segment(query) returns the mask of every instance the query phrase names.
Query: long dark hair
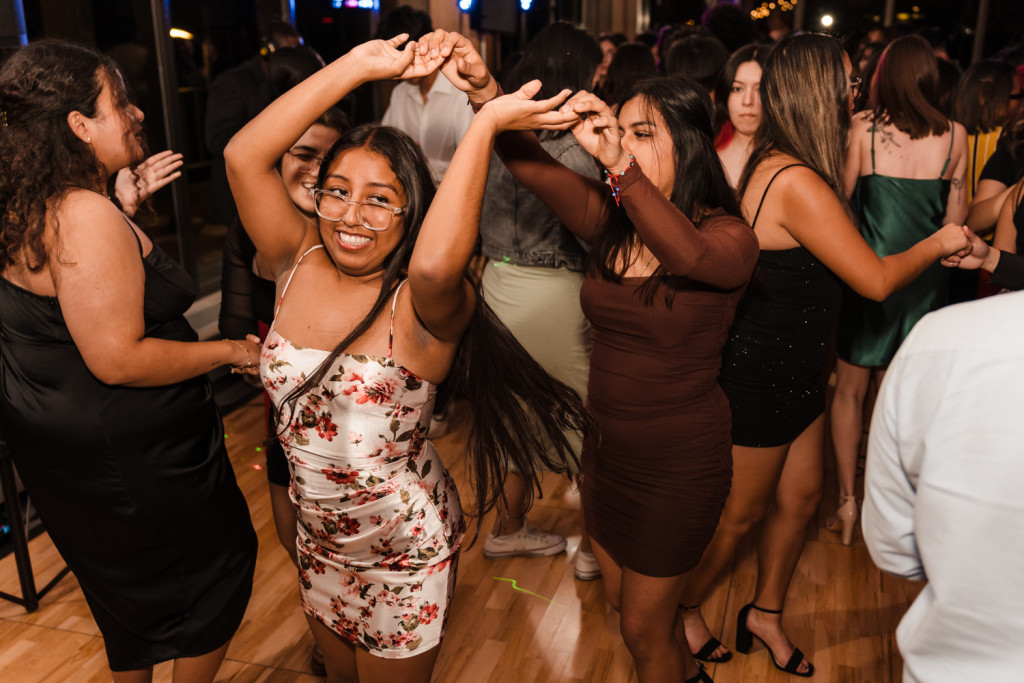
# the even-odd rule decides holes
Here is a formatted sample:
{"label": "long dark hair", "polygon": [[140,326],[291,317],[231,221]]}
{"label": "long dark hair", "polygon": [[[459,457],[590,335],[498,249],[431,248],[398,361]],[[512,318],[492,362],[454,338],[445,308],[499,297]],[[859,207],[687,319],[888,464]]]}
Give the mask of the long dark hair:
{"label": "long dark hair", "polygon": [[714,89],[715,123],[714,131],[716,138],[723,124],[729,120],[728,101],[738,68],[743,64],[749,62],[756,62],[763,72],[767,56],[770,50],[769,46],[750,44],[742,47],[733,52],[725,63]]}
{"label": "long dark hair", "polygon": [[624,102],[623,95],[637,79],[657,75],[657,66],[649,48],[644,44],[636,42],[629,42],[618,47],[608,67],[601,93],[602,97],[608,104],[613,106]]}
{"label": "long dark hair", "polygon": [[67,192],[75,186],[101,191],[107,180],[90,146],[76,136],[67,122],[68,114],[76,110],[90,119],[96,115],[98,99],[105,82],[111,89],[117,110],[127,118],[128,98],[114,61],[90,49],[65,42],[48,40],[34,43],[15,51],[0,67],[0,169],[0,270],[18,260],[25,262],[31,271],[38,272],[46,263],[46,252],[43,240],[47,210],[56,208]]}
{"label": "long dark hair", "polygon": [[738,186],[738,196],[743,196],[755,169],[773,152],[789,155],[811,168],[831,187],[848,214],[850,209],[843,183],[843,171],[850,126],[849,97],[849,79],[844,69],[842,48],[836,40],[826,35],[806,33],[785,37],[777,43],[767,57],[761,81],[762,120],[750,158],[745,167]]}
{"label": "long dark hair", "polygon": [[[719,209],[730,215],[743,217],[737,198],[729,184],[714,146],[712,133],[713,107],[709,96],[703,87],[691,79],[679,76],[660,76],[638,80],[625,93],[624,103],[639,97],[649,121],[654,110],[660,113],[672,142],[674,155],[674,182],[670,200],[681,212],[697,224],[712,211]],[[616,220],[599,234],[592,243],[588,265],[590,273],[612,281],[620,281],[629,265],[636,257],[635,229],[622,208],[618,208]],[[644,305],[652,305],[656,291],[665,284],[665,304],[671,306],[679,282],[660,265],[639,291]],[[621,271],[614,268],[617,262],[622,264]]]}
{"label": "long dark hair", "polygon": [[873,110],[872,119],[880,125],[890,124],[915,139],[944,134],[950,127],[950,122],[937,110],[938,67],[931,47],[927,41],[915,34],[898,38],[889,44],[883,52],[871,83],[869,104]]}
{"label": "long dark hair", "polygon": [[[595,72],[602,62],[602,51],[597,41],[588,33],[565,21],[558,21],[541,30],[526,46],[521,57],[502,82],[505,92],[514,92],[527,82],[536,79],[541,81],[541,89],[536,97],[542,99],[553,97],[563,90],[568,89],[574,92],[591,88]],[[542,137],[557,137],[563,135],[568,131],[549,131]]]}
{"label": "long dark hair", "polygon": [[[566,472],[579,463],[565,432],[576,431],[585,437],[595,429],[594,422],[575,391],[547,374],[532,358],[486,304],[477,291],[475,313],[459,345],[448,379],[451,392],[466,396],[474,406],[467,451],[477,502],[471,514],[482,517],[504,494],[504,483],[509,468],[517,472],[527,483],[527,506],[541,486],[535,461],[556,472]],[[285,396],[275,414],[280,434],[295,421],[300,399],[318,388],[345,349],[363,335],[384,312],[404,276],[424,218],[436,190],[428,166],[417,144],[405,133],[394,127],[366,124],[344,133],[328,152],[320,166],[317,187],[323,187],[329,169],[340,155],[352,149],[366,149],[386,158],[405,191],[408,209],[404,219],[405,230],[398,244],[384,260],[381,290],[370,311],[311,374]],[[555,447],[556,457],[549,455],[544,437]],[[289,419],[281,420],[287,410]]]}

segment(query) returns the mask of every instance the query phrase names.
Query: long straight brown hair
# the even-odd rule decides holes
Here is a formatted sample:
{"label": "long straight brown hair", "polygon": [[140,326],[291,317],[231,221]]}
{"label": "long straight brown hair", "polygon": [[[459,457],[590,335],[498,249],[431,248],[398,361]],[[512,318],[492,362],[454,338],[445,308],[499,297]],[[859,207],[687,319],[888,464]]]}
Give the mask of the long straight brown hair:
{"label": "long straight brown hair", "polygon": [[871,84],[869,105],[873,110],[873,120],[880,125],[891,124],[914,139],[943,134],[950,129],[950,121],[937,109],[938,67],[931,45],[919,36],[909,35],[898,38],[888,45],[883,52]]}
{"label": "long straight brown hair", "polygon": [[773,153],[782,153],[793,157],[814,170],[833,190],[849,215],[850,210],[843,184],[843,169],[850,126],[849,79],[844,66],[842,49],[836,40],[827,35],[806,33],[784,37],[773,49],[765,61],[760,88],[762,107],[762,122],[755,139],[755,146],[740,179],[738,195],[743,196],[755,169]]}

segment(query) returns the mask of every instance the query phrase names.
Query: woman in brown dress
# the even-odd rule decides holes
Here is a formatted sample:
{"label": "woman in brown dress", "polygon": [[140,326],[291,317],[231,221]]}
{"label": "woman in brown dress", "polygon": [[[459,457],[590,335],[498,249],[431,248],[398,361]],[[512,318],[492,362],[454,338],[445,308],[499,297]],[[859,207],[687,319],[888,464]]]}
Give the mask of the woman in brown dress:
{"label": "woman in brown dress", "polygon": [[[757,242],[741,215],[712,144],[712,102],[698,84],[683,78],[652,78],[635,83],[617,114],[595,96],[581,91],[562,107],[582,115],[572,132],[605,169],[612,187],[569,170],[544,152],[533,133],[504,133],[497,142],[505,163],[519,181],[540,197],[572,232],[590,245],[590,261],[581,294],[582,306],[593,328],[588,404],[599,425],[600,441],[584,447],[583,511],[611,604],[621,612],[621,632],[635,661],[639,681],[666,680],[711,681],[673,634],[676,607],[689,575],[713,534],[729,490],[731,475],[729,406],[717,383],[722,348],[734,310],[757,260]],[[472,102],[485,102],[498,92],[466,41],[456,40],[460,68],[468,77],[457,85],[468,91]]]}

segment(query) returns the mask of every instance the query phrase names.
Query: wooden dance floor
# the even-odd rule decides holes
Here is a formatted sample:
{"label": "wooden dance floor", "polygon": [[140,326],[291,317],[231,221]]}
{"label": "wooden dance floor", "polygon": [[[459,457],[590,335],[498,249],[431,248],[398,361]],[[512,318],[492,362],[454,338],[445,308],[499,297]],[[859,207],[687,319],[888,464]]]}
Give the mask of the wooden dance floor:
{"label": "wooden dance floor", "polygon": [[[600,581],[580,582],[573,578],[572,561],[582,529],[579,497],[559,477],[549,476],[530,516],[535,526],[567,536],[569,553],[547,558],[520,558],[492,561],[482,557],[482,539],[462,555],[453,610],[433,681],[445,683],[636,682],[630,656],[618,633],[617,616],[606,607]],[[883,575],[873,566],[859,533],[852,547],[841,547],[838,535],[822,529],[822,519],[835,505],[834,480],[830,466],[829,490],[800,562],[786,608],[785,622],[791,639],[809,655],[817,669],[814,679],[823,683],[900,681],[902,668],[893,633],[898,620],[922,585]],[[299,605],[295,573],[274,533],[262,462],[263,402],[258,398],[225,417],[226,441],[238,480],[247,499],[260,544],[253,594],[244,621],[230,646],[217,680],[242,682],[311,683],[321,680],[308,672],[311,639]],[[30,614],[16,604],[0,601],[0,680],[5,683],[110,681],[101,639],[74,576],[68,575],[44,598],[38,611]],[[734,642],[736,613],[753,595],[754,560],[747,546],[704,609],[710,625],[730,645]],[[797,679],[773,669],[767,651],[757,645],[750,656],[736,654],[731,662],[708,669],[717,683],[792,681]],[[468,406],[458,402],[450,434],[435,443],[462,488],[465,477],[461,460]],[[37,585],[43,585],[64,566],[45,533],[30,543]],[[0,591],[19,594],[14,556],[0,560]],[[158,666],[155,681],[171,681],[170,664]]]}

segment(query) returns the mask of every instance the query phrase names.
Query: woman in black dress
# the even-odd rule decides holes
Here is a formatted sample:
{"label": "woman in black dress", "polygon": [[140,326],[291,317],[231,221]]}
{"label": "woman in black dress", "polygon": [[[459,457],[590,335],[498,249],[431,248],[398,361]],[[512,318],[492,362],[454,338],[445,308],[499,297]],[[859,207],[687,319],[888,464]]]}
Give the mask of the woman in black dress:
{"label": "woman in black dress", "polygon": [[128,103],[122,78],[110,60],[82,47],[47,41],[24,47],[9,57],[0,73],[0,266],[0,415],[14,462],[53,540],[77,578],[103,636],[114,681],[149,681],[154,663],[175,659],[174,681],[212,681],[247,604],[255,562],[256,538],[224,449],[222,427],[205,373],[220,365],[255,366],[260,350],[250,339],[199,343],[182,315],[196,297],[190,278],[104,196],[107,180],[114,172],[143,160],[141,112]]}

